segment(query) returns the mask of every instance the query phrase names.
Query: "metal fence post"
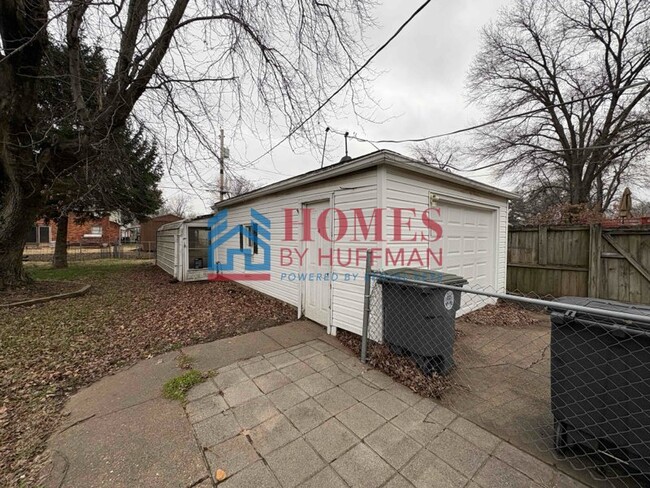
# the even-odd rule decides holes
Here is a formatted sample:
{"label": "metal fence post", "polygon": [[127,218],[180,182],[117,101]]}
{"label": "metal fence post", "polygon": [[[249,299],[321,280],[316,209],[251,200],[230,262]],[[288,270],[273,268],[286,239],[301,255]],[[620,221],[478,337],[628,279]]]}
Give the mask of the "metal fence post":
{"label": "metal fence post", "polygon": [[364,304],[363,319],[361,345],[361,360],[364,364],[367,359],[367,350],[368,332],[370,313],[370,300],[371,286],[370,282],[372,269],[371,266],[371,251],[367,250],[366,259],[364,294]]}

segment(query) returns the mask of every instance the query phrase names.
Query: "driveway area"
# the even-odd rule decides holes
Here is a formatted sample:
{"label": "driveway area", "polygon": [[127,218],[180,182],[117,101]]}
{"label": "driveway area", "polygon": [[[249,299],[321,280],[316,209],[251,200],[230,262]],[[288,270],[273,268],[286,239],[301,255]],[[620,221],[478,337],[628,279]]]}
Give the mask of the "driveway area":
{"label": "driveway area", "polygon": [[334,338],[327,336],[322,328],[307,322],[297,322],[229,339],[186,348],[182,351],[196,360],[196,369],[216,371],[214,377],[190,391],[186,406],[160,398],[161,383],[179,373],[172,353],[151,359],[100,382],[74,396],[67,406],[67,422],[50,441],[51,460],[44,472],[45,486],[149,486],[206,487],[216,485],[216,470],[222,470],[226,478],[218,486],[235,487],[351,486],[356,487],[404,486],[433,487],[576,487],[585,486],[430,399],[423,399],[378,371],[367,369]]}

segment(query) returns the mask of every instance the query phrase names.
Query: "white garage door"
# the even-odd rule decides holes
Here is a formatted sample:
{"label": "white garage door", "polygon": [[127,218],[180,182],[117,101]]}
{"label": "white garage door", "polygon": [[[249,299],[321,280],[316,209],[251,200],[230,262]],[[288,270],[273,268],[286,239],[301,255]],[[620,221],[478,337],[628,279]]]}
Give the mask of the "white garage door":
{"label": "white garage door", "polygon": [[[490,291],[496,291],[496,247],[495,243],[496,221],[496,211],[477,207],[442,202],[439,206],[441,210],[441,222],[443,230],[442,246],[443,258],[443,271],[464,277],[469,283],[467,287],[478,288],[484,288]],[[478,300],[479,297],[463,293],[463,304],[458,313],[462,314],[486,304],[484,300]]]}

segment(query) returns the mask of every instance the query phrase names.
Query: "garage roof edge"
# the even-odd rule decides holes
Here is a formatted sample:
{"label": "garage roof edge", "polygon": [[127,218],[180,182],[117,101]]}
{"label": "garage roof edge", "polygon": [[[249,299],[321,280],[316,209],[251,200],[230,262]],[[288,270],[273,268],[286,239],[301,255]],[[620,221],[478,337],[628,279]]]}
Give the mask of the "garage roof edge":
{"label": "garage roof edge", "polygon": [[337,163],[289,178],[216,203],[213,208],[220,209],[225,208],[258,198],[294,188],[298,186],[325,180],[383,164],[433,177],[507,199],[518,199],[518,195],[489,185],[430,166],[420,161],[389,150],[380,150],[359,157],[349,161]]}

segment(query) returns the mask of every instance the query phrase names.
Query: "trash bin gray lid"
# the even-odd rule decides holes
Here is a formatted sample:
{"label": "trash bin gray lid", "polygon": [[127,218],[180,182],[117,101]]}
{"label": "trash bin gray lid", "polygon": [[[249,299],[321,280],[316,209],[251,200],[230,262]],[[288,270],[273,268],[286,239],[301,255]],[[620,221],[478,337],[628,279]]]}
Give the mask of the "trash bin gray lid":
{"label": "trash bin gray lid", "polygon": [[391,278],[400,278],[406,280],[424,281],[434,283],[444,284],[452,286],[461,286],[468,283],[467,280],[460,276],[453,274],[430,270],[419,268],[410,268],[405,267],[382,271],[381,274]]}
{"label": "trash bin gray lid", "polygon": [[[650,306],[647,306],[616,301],[584,297],[574,297],[569,296],[558,298],[552,301],[566,304],[582,306],[598,310],[598,309],[650,317]],[[574,316],[579,319],[592,320],[595,318],[586,312],[578,311]],[[552,311],[564,313],[565,309],[554,308],[551,302],[547,307]],[[602,318],[608,322],[629,322],[615,319],[611,317]],[[637,323],[638,327],[649,328],[647,324]]]}

